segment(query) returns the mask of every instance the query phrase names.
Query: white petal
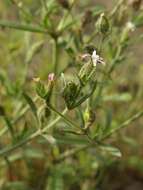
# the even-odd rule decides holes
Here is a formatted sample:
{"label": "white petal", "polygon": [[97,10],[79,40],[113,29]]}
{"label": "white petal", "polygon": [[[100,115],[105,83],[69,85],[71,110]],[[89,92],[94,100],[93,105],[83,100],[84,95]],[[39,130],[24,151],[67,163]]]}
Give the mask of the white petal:
{"label": "white petal", "polygon": [[97,54],[96,55],[96,50],[94,50],[92,54],[92,57],[93,59],[96,58]]}

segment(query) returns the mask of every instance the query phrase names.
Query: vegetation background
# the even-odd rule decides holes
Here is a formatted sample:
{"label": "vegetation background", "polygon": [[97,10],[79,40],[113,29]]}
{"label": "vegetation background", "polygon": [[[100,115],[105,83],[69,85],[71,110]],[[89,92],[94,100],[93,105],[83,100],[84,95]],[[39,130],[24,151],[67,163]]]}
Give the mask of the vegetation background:
{"label": "vegetation background", "polygon": [[[143,50],[143,2],[138,0],[119,1],[91,0],[79,0],[75,1],[53,0],[42,1],[38,0],[25,0],[21,1],[13,0],[0,0],[0,37],[0,189],[5,190],[125,190],[143,190],[143,119],[143,91]],[[66,113],[61,111],[68,103],[63,97],[63,81],[74,81],[77,76],[77,74],[85,63],[80,59],[85,53],[85,46],[94,46],[93,50],[97,50],[107,64],[96,70],[97,87],[92,95],[92,100],[89,105],[90,97],[71,110],[69,109]],[[50,104],[45,105],[43,96],[45,86],[52,93],[50,100],[55,107],[50,107]],[[103,11],[106,15],[103,29],[108,36],[100,33],[102,23],[98,23]],[[95,81],[92,79],[86,82],[87,86],[83,93],[87,94]],[[55,75],[54,90],[48,75],[54,72]],[[126,32],[126,27],[129,22],[133,22],[135,29]],[[113,60],[116,66],[110,74],[107,72]],[[108,137],[108,133],[112,135],[104,141],[104,135]],[[33,82],[34,77],[37,82]],[[48,127],[45,131],[44,126]],[[118,130],[120,127],[125,129]],[[111,133],[115,130],[116,134]],[[72,4],[73,8],[69,8]],[[80,131],[78,125],[81,127]]]}

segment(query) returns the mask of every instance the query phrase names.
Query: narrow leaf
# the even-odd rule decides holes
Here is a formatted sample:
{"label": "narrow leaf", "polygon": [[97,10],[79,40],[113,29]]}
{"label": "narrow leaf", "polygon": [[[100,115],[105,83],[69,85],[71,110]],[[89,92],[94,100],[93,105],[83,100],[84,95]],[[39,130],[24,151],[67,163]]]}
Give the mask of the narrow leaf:
{"label": "narrow leaf", "polygon": [[0,26],[3,27],[11,28],[19,30],[27,31],[32,32],[43,33],[47,33],[47,31],[45,29],[38,26],[27,24],[23,24],[15,22],[4,20],[0,20]]}
{"label": "narrow leaf", "polygon": [[38,120],[37,109],[37,108],[34,102],[30,96],[24,92],[23,95],[26,101],[30,107],[32,112],[33,112],[34,115],[37,120]]}
{"label": "narrow leaf", "polygon": [[122,154],[118,148],[108,145],[105,145],[103,144],[98,147],[101,149],[101,150],[106,152],[112,155],[117,157],[121,157],[122,155]]}

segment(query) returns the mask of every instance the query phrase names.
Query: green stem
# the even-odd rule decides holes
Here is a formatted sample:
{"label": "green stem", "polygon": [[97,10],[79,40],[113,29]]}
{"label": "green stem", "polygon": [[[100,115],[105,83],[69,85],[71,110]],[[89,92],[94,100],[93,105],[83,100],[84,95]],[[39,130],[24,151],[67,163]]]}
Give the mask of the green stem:
{"label": "green stem", "polygon": [[101,139],[104,140],[111,136],[112,134],[120,130],[121,129],[125,128],[127,126],[134,121],[143,116],[143,111],[141,111],[137,113],[130,118],[125,121],[122,123],[117,127],[113,129],[107,134]]}
{"label": "green stem", "polygon": [[120,44],[117,50],[115,57],[112,62],[111,65],[110,69],[109,67],[108,75],[109,75],[114,71],[116,64],[117,63],[122,51],[122,45]]}
{"label": "green stem", "polygon": [[67,151],[60,155],[55,161],[58,162],[62,161],[67,158],[72,156],[79,152],[88,148],[92,145],[89,144],[81,147],[77,147],[73,149]]}
{"label": "green stem", "polygon": [[23,22],[23,24],[15,22],[4,20],[0,20],[0,26],[3,27],[11,28],[19,30],[31,32],[42,33],[48,33],[48,31],[41,27],[34,25],[28,24],[24,24]]}
{"label": "green stem", "polygon": [[[46,126],[41,130],[39,130],[34,133],[29,137],[26,139],[25,139],[17,144],[11,147],[6,148],[1,150],[0,152],[0,156],[5,156],[9,153],[20,147],[33,139],[38,136],[47,131],[47,129],[48,129],[54,126],[61,118],[60,115],[59,117],[55,119],[52,123]],[[141,111],[137,113],[127,120],[125,121],[121,124],[115,129],[114,129],[108,134],[101,139],[101,141],[105,140],[106,139],[112,135],[114,133],[123,128],[124,128],[134,121],[138,119],[142,116],[143,116],[143,111]],[[73,155],[78,152],[82,150],[86,149],[92,146],[94,144],[90,143],[92,144],[85,145],[85,146],[74,149],[67,153],[62,154],[57,161],[61,161],[66,158]],[[66,108],[63,112],[64,115],[67,111],[67,110]]]}
{"label": "green stem", "polygon": [[47,105],[49,108],[50,109],[60,116],[64,119],[66,123],[70,124],[71,126],[76,128],[77,129],[81,129],[78,125],[66,117],[52,106],[51,105]]}
{"label": "green stem", "polygon": [[116,2],[116,5],[110,13],[109,17],[112,18],[116,12],[117,12],[120,7],[125,1],[126,0],[119,0],[117,4]]}
{"label": "green stem", "polygon": [[19,6],[19,4],[14,0],[10,0],[12,4],[16,6],[19,11],[21,11],[27,20],[28,21],[32,21],[32,15],[28,12],[25,10],[26,9],[22,7],[24,6]]}
{"label": "green stem", "polygon": [[48,8],[45,0],[41,0],[41,4],[47,12]]}
{"label": "green stem", "polygon": [[[58,62],[59,64],[58,59],[58,38],[53,38],[53,71],[56,77],[57,77],[58,71]],[[57,105],[57,101],[56,96],[53,96],[53,103],[56,107]],[[56,85],[55,83],[55,87],[56,89]]]}
{"label": "green stem", "polygon": [[[60,155],[59,158],[58,157],[55,161],[59,162],[62,161],[67,158],[72,156],[81,151],[89,148],[93,146],[94,146],[94,147],[99,145],[100,143],[101,142],[92,143],[91,141],[91,143],[84,146],[75,148],[71,150],[69,150]],[[143,116],[143,111],[141,111],[137,113],[127,120],[125,121],[121,124],[115,129],[113,129],[110,133],[103,137],[100,141],[103,142],[103,140],[107,139],[109,137],[114,133],[123,128],[127,127],[128,125],[142,116]]]}
{"label": "green stem", "polygon": [[54,66],[53,70],[55,75],[57,75],[58,71],[58,40],[56,37],[53,41],[53,68]]}
{"label": "green stem", "polygon": [[[19,148],[29,142],[35,138],[39,136],[43,133],[44,133],[49,129],[55,125],[62,117],[58,116],[60,117],[58,117],[48,125],[43,128],[44,129],[39,129],[35,132],[33,133],[29,136],[23,140],[12,146],[10,146],[1,150],[0,151],[0,156],[5,156],[11,152],[17,149],[18,148]],[[62,112],[63,116],[67,111],[67,109],[66,109]]]}

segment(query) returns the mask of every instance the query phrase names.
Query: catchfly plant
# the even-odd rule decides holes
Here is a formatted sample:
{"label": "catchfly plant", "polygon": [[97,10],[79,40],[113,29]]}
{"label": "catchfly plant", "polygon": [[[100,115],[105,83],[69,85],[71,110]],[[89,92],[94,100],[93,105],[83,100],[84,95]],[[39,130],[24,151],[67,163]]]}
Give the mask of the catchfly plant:
{"label": "catchfly plant", "polygon": [[[80,0],[50,0],[30,1],[7,0],[0,2],[0,60],[3,60],[0,64],[0,189],[5,190],[93,190],[108,190],[138,188],[136,181],[134,186],[132,172],[138,174],[139,181],[142,177],[141,173],[142,157],[143,153],[139,151],[142,146],[142,121],[136,121],[143,116],[143,110],[142,99],[143,91],[141,86],[143,79],[142,75],[143,65],[139,64],[142,60],[140,51],[143,38],[143,13],[142,0],[116,0],[112,1],[102,0],[102,5],[96,1]],[[131,185],[125,187],[126,181],[121,177],[127,175],[127,185],[131,178]],[[127,126],[131,126],[122,132]],[[142,190],[143,184],[140,180]]]}

